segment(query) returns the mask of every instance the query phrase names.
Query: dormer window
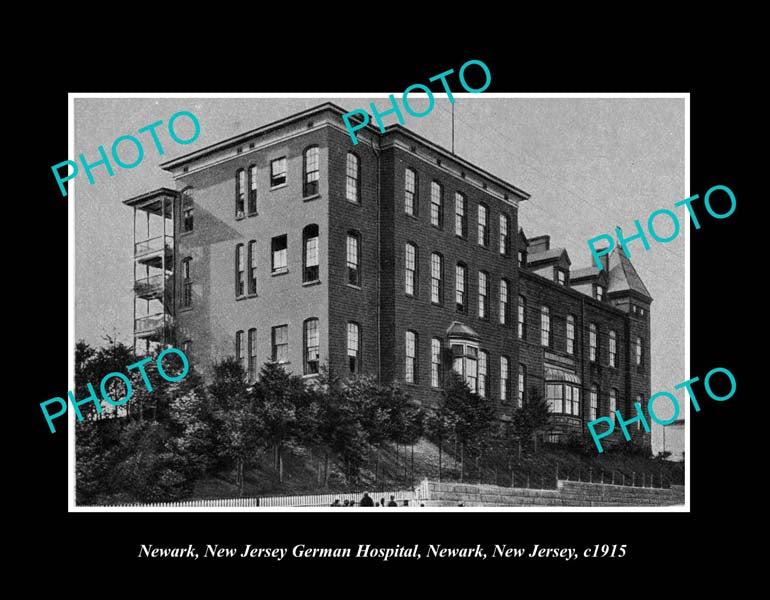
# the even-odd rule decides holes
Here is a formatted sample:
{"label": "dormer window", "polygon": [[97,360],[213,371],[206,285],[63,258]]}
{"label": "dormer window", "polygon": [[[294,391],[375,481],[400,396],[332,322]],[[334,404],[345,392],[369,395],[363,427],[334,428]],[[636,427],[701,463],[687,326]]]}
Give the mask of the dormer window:
{"label": "dormer window", "polygon": [[519,250],[518,253],[518,261],[519,267],[523,268],[526,267],[527,257],[527,253],[523,250]]}
{"label": "dormer window", "polygon": [[605,294],[605,290],[604,286],[597,284],[594,287],[594,298],[599,301],[603,301],[604,299]]}
{"label": "dormer window", "polygon": [[566,271],[562,269],[556,269],[556,282],[561,285],[566,285],[567,277]]}

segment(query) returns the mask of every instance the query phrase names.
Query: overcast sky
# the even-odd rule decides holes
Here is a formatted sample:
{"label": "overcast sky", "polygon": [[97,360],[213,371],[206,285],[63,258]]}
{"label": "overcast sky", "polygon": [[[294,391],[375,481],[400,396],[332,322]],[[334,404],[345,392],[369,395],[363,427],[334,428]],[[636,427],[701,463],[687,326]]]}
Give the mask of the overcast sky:
{"label": "overcast sky", "polygon": [[[586,240],[601,233],[611,233],[617,224],[631,235],[635,218],[645,223],[649,214],[659,208],[672,208],[681,218],[683,207],[673,209],[673,204],[684,197],[684,99],[524,99],[502,98],[484,94],[455,98],[455,153],[531,194],[531,199],[520,204],[519,221],[528,237],[550,234],[552,247],[566,247],[574,269],[592,264]],[[101,166],[93,170],[95,184],[90,186],[83,171],[75,180],[76,241],[76,338],[100,346],[106,334],[128,344],[132,343],[132,212],[121,201],[161,186],[176,187],[171,177],[158,164],[329,100],[347,109],[368,108],[371,101],[384,110],[389,106],[386,98],[98,99],[75,99],[75,156],[82,152],[91,162],[98,159],[97,146],[103,145],[108,154],[113,140],[158,120],[165,122],[157,131],[167,153],[160,158],[146,133],[138,137],[146,142],[143,162],[131,171],[115,167],[113,178]],[[684,352],[684,235],[665,245],[653,242],[650,251],[644,252],[639,240],[630,245],[633,264],[652,295],[652,393],[669,390],[685,379]],[[422,119],[405,115],[407,127],[445,148],[451,148],[451,110],[448,100],[437,95],[434,110]],[[170,140],[165,126],[170,116],[183,109],[195,113],[201,125],[200,138],[183,147]],[[653,427],[653,449],[661,448],[661,427]],[[658,235],[665,237],[670,231],[660,219]],[[419,113],[425,105],[416,99],[412,109]],[[385,125],[398,122],[393,114],[384,119]],[[664,419],[667,410],[656,405],[656,412]],[[129,161],[129,143],[120,146]],[[180,137],[188,137],[180,118]]]}

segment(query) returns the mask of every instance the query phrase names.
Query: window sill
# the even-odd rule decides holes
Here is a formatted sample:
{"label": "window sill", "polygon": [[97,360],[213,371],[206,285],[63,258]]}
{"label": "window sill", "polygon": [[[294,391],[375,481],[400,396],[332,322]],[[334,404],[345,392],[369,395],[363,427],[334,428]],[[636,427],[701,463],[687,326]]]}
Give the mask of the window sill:
{"label": "window sill", "polygon": [[455,233],[455,237],[460,239],[464,241],[467,241],[467,236],[463,235],[462,235]]}
{"label": "window sill", "polygon": [[347,198],[346,197],[346,201],[350,204],[356,206],[360,208],[361,207],[361,203],[360,200],[351,200]]}
{"label": "window sill", "polygon": [[306,202],[314,200],[321,198],[321,193],[317,193],[310,196],[303,197],[303,202]]}
{"label": "window sill", "polygon": [[443,226],[440,226],[433,223],[431,223],[431,227],[440,231],[443,231]]}
{"label": "window sill", "polygon": [[419,216],[415,214],[409,214],[411,213],[404,212],[404,215],[409,218],[419,222]]}
{"label": "window sill", "polygon": [[311,287],[317,285],[319,285],[323,282],[319,279],[307,282],[303,282],[302,285],[304,287]]}
{"label": "window sill", "polygon": [[362,290],[361,286],[356,285],[348,283],[347,282],[346,287],[347,287],[361,291]]}
{"label": "window sill", "polygon": [[258,212],[251,212],[253,213],[249,213],[245,216],[250,217],[258,216]]}
{"label": "window sill", "polygon": [[189,312],[193,311],[194,307],[190,306],[191,307],[179,307],[178,309],[178,313],[182,313]]}
{"label": "window sill", "polygon": [[417,296],[413,294],[405,293],[405,297],[416,300],[419,298]]}
{"label": "window sill", "polygon": [[315,379],[319,377],[319,373],[312,373],[308,374],[305,374],[300,377],[304,380],[308,380]]}
{"label": "window sill", "polygon": [[443,307],[443,303],[441,302],[439,302],[431,301],[431,305],[434,306],[439,307]]}
{"label": "window sill", "polygon": [[245,215],[236,215],[235,217],[235,221],[240,221],[245,219],[246,218]]}
{"label": "window sill", "polygon": [[240,301],[244,300],[258,297],[259,296],[255,293],[251,294],[249,294],[238,296],[236,296],[235,301]]}
{"label": "window sill", "polygon": [[271,277],[273,277],[285,275],[289,274],[289,270],[287,268],[287,270],[272,272],[271,273]]}
{"label": "window sill", "polygon": [[194,230],[189,230],[191,231],[184,231],[180,232],[179,237],[184,237],[190,235],[194,233]]}
{"label": "window sill", "polygon": [[269,187],[270,191],[272,191],[287,187],[287,183],[285,182],[274,186]]}

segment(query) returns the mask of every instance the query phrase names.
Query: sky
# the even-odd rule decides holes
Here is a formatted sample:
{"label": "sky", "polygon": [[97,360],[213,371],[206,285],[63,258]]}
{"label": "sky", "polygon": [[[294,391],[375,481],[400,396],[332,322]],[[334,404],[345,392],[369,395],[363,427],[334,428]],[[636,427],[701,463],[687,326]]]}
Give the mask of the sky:
{"label": "sky", "polygon": [[[684,226],[683,207],[673,208],[675,202],[685,198],[685,100],[673,98],[636,99],[506,98],[486,93],[455,96],[454,153],[531,194],[531,198],[519,205],[519,223],[528,237],[550,234],[552,247],[566,247],[574,270],[592,264],[587,240],[603,233],[611,233],[618,225],[630,236],[635,218],[645,224],[650,213],[663,207],[675,211]],[[121,135],[132,134],[142,140],[145,152],[141,165],[128,171],[114,165],[115,174],[111,178],[103,166],[93,169],[95,183],[90,186],[82,167],[68,200],[75,203],[75,339],[102,346],[106,334],[128,344],[132,343],[132,210],[121,201],[162,186],[176,188],[173,179],[158,164],[330,100],[349,111],[361,107],[371,112],[370,101],[382,111],[390,107],[387,98],[76,98],[74,102],[74,157],[82,152],[91,163],[99,159],[99,144],[109,153],[113,141]],[[651,241],[651,249],[645,252],[640,241],[630,244],[631,260],[654,300],[651,307],[652,350],[652,393],[669,390],[679,398],[683,409],[683,390],[675,391],[673,386],[686,379],[684,359],[684,233],[666,245]],[[405,127],[450,150],[452,139],[451,104],[437,93],[434,108],[426,117],[414,118],[404,111]],[[170,138],[166,125],[174,113],[185,110],[194,112],[200,124],[200,136],[190,145],[179,145]],[[156,130],[166,153],[160,157],[148,134],[137,134],[138,129],[162,119],[163,125]],[[673,231],[663,218],[656,222],[656,233],[663,238]],[[418,113],[427,108],[427,101],[410,95],[410,106]],[[653,451],[661,450],[662,427],[653,426]],[[180,118],[178,136],[184,139],[193,131]],[[665,420],[672,408],[656,404],[656,415]],[[132,161],[130,143],[120,145],[124,161]],[[393,113],[383,119],[385,125],[398,122]]]}

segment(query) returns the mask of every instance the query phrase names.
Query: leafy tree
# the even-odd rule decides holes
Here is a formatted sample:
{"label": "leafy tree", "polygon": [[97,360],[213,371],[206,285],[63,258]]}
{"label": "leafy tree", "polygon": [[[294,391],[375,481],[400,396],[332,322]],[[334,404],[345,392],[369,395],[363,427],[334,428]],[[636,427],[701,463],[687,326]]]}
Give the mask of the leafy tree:
{"label": "leafy tree", "polygon": [[551,430],[551,416],[550,409],[547,402],[543,397],[538,387],[531,386],[523,406],[515,411],[513,417],[514,426],[517,434],[521,439],[532,440],[534,444],[534,452],[537,452],[537,439],[538,433]]}
{"label": "leafy tree", "polygon": [[185,378],[170,385],[168,391],[168,427],[170,435],[169,446],[174,453],[184,458],[187,478],[197,478],[208,470],[212,465],[212,459],[215,449],[215,442],[212,429],[212,416],[204,382],[197,372],[191,371]]}
{"label": "leafy tree", "polygon": [[442,471],[443,445],[445,440],[449,439],[453,436],[457,419],[456,415],[448,409],[445,402],[440,402],[436,408],[428,412],[425,419],[425,428],[427,436],[438,445],[439,451],[439,469],[438,478],[441,482]]}

